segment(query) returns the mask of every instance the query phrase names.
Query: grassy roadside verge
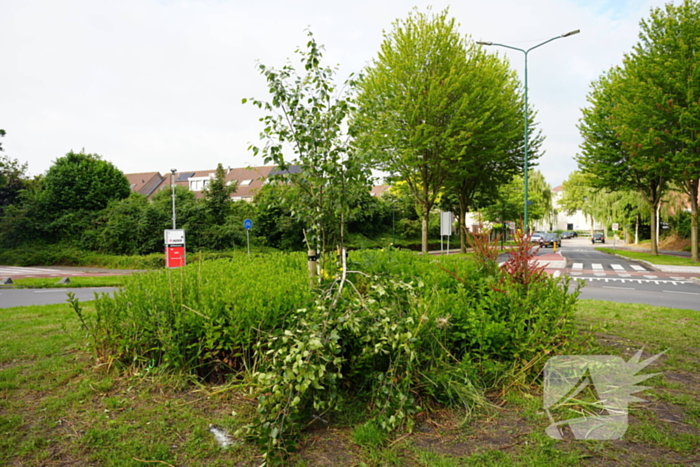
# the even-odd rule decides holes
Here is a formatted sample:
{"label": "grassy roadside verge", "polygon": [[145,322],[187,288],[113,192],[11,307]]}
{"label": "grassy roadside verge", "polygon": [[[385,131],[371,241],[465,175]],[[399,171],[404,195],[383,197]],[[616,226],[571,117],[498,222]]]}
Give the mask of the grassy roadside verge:
{"label": "grassy roadside verge", "polygon": [[636,260],[646,261],[650,263],[662,265],[687,266],[691,266],[700,267],[700,263],[694,262],[690,258],[677,256],[660,254],[655,256],[648,253],[610,248],[602,248],[600,247],[595,250],[610,254],[613,254],[625,257],[629,259]]}
{"label": "grassy roadside verge", "polygon": [[[208,429],[211,423],[232,432],[249,417],[256,408],[248,391],[234,382],[224,386],[197,386],[172,376],[110,369],[110,362],[97,362],[85,348],[89,340],[66,304],[0,310],[0,453],[0,465],[145,466],[151,465],[252,466],[262,462],[255,447],[240,441],[228,449],[221,449]],[[493,399],[497,405],[464,424],[464,414],[446,410],[433,410],[419,414],[415,432],[386,440],[361,424],[361,416],[350,412],[330,425],[317,423],[308,428],[299,452],[292,455],[289,464],[300,466],[451,466],[668,465],[692,465],[700,460],[700,375],[700,350],[697,337],[700,333],[700,313],[647,306],[580,301],[577,317],[581,331],[596,338],[589,353],[620,355],[627,359],[644,345],[645,356],[669,349],[648,371],[664,373],[642,384],[654,388],[638,395],[647,402],[632,404],[628,433],[619,441],[555,441],[544,434],[548,421],[542,410],[541,388],[537,383],[525,382],[511,389],[504,399]]]}

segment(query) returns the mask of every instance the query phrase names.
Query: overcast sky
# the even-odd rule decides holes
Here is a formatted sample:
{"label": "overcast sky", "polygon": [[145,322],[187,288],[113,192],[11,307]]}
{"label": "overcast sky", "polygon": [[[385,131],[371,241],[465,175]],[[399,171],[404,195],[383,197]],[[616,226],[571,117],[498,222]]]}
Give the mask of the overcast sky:
{"label": "overcast sky", "polygon": [[[360,71],[376,57],[385,30],[390,31],[394,20],[405,17],[415,5],[423,11],[430,4],[435,12],[447,7],[460,24],[461,32],[475,40],[499,42],[525,49],[571,30],[580,29],[582,33],[547,44],[529,53],[529,97],[546,140],[539,168],[553,187],[562,183],[575,168],[580,137],[576,126],[592,80],[621,60],[637,41],[640,19],[648,17],[650,9],[667,3],[661,0],[464,0],[452,4],[443,1],[365,0],[348,1],[320,0],[0,0],[0,127],[8,132],[3,141],[6,155],[28,163],[31,175],[45,172],[55,159],[72,150],[98,154],[126,173],[177,170],[190,171],[215,168],[219,162],[232,167],[264,164],[246,148],[257,141],[261,127],[255,107],[240,102],[243,97],[267,98],[264,79],[256,69],[256,62],[280,68],[299,46],[305,44],[305,29],[311,28],[318,42],[325,45],[325,63],[339,66],[338,81]],[[491,47],[492,52],[507,56],[513,68],[523,75],[524,54]]]}

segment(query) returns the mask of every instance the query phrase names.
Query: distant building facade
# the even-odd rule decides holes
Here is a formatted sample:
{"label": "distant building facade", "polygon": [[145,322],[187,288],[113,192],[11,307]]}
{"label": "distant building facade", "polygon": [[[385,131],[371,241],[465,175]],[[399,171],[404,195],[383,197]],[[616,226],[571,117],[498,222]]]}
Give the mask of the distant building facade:
{"label": "distant building facade", "polygon": [[[150,199],[154,194],[164,189],[171,190],[171,181],[176,186],[184,186],[194,193],[197,198],[204,197],[204,191],[216,174],[216,169],[175,172],[174,176],[171,172],[153,172],[125,174],[130,184],[131,191],[145,196]],[[251,201],[255,195],[265,184],[270,176],[286,173],[299,173],[299,166],[292,166],[283,172],[275,166],[259,166],[261,167],[231,168],[225,168],[225,182],[229,185],[236,184],[237,188],[235,192],[230,195],[233,200]],[[373,186],[369,194],[373,196],[381,196],[389,189],[388,185]]]}

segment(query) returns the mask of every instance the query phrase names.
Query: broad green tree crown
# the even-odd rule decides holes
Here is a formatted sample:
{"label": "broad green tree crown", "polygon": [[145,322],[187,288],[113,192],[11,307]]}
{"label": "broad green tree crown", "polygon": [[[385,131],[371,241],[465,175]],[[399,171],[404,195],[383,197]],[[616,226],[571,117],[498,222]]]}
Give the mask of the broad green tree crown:
{"label": "broad green tree crown", "polygon": [[641,21],[639,40],[630,54],[626,55],[622,65],[612,69],[595,82],[589,97],[590,107],[585,109],[580,127],[584,142],[579,162],[581,169],[593,175],[593,182],[598,186],[613,190],[635,190],[641,194],[650,206],[652,238],[652,253],[657,254],[656,233],[656,212],[662,197],[671,182],[683,188],[689,198],[693,215],[692,253],[694,260],[698,260],[697,207],[698,188],[700,183],[700,140],[697,135],[700,124],[700,22],[700,6],[696,1],[685,0],[678,5],[668,4],[661,8],[652,9],[650,17]]}
{"label": "broad green tree crown", "polygon": [[434,14],[413,10],[406,19],[396,21],[392,31],[385,34],[378,56],[365,71],[365,76],[359,81],[358,111],[354,119],[358,147],[371,156],[376,168],[387,172],[406,182],[422,212],[422,250],[427,252],[428,217],[455,161],[466,155],[466,149],[472,134],[478,129],[479,123],[470,118],[469,71],[465,40],[458,30],[455,20],[448,17],[447,10]]}
{"label": "broad green tree crown", "polygon": [[45,198],[47,208],[56,213],[79,210],[95,211],[103,209],[108,205],[109,201],[128,197],[130,193],[130,186],[124,174],[111,163],[102,159],[99,155],[94,154],[76,153],[72,151],[56,160],[44,176]]}

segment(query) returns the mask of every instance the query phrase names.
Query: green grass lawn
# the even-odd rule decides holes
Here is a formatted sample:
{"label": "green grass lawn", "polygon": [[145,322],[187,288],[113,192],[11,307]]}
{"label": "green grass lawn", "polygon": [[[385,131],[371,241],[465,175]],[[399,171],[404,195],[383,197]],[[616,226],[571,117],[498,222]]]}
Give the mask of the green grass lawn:
{"label": "green grass lawn", "polygon": [[[0,465],[37,466],[64,465],[79,466],[258,466],[262,461],[255,446],[234,438],[234,445],[223,450],[209,431],[210,423],[231,432],[249,420],[255,410],[255,400],[244,380],[216,386],[191,383],[188,379],[147,370],[114,367],[110,361],[97,361],[88,349],[89,339],[67,304],[3,309],[0,315]],[[491,396],[493,406],[466,419],[464,413],[438,407],[428,407],[418,415],[415,431],[387,437],[363,423],[363,414],[348,410],[328,425],[322,422],[309,423],[298,452],[291,454],[289,466],[527,466],[612,465],[635,466],[697,465],[700,461],[700,312],[594,301],[580,301],[576,318],[583,336],[589,336],[587,354],[619,355],[627,359],[642,346],[646,356],[666,350],[665,354],[645,372],[662,374],[642,383],[652,388],[637,395],[646,401],[631,405],[629,429],[621,441],[557,441],[544,434],[549,421],[542,411],[542,391],[539,381],[520,381],[502,397]]]}
{"label": "green grass lawn", "polygon": [[630,259],[646,261],[655,264],[664,265],[687,266],[693,266],[700,267],[700,263],[692,261],[689,257],[685,257],[659,254],[655,256],[648,253],[608,248],[599,247],[595,249],[605,253],[619,255]]}

